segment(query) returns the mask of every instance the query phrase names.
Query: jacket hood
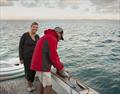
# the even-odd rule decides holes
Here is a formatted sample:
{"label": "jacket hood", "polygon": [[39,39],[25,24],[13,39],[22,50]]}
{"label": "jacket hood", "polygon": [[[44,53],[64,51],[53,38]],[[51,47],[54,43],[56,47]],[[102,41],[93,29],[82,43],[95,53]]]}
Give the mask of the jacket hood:
{"label": "jacket hood", "polygon": [[47,34],[49,34],[53,36],[58,40],[58,36],[54,29],[48,29],[44,31],[45,36]]}

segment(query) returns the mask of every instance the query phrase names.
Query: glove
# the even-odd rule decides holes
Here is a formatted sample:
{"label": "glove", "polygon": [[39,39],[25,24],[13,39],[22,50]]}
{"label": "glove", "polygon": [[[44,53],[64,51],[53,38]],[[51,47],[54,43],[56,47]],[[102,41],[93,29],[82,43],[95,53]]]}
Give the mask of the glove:
{"label": "glove", "polygon": [[57,71],[57,74],[64,78],[70,78],[70,75],[67,71],[63,70],[59,70],[61,71]]}

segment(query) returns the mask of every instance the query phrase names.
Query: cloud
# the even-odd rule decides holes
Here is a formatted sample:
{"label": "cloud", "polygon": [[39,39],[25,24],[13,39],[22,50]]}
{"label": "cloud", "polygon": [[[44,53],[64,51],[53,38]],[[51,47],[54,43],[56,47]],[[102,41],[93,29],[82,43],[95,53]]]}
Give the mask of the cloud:
{"label": "cloud", "polygon": [[20,3],[17,5],[24,7],[31,8],[40,7],[55,8],[62,8],[60,9],[70,8],[76,10],[87,12],[91,12],[90,11],[98,13],[119,13],[120,11],[120,0],[0,0],[0,6],[15,6],[16,3],[14,2]]}
{"label": "cloud", "polygon": [[119,13],[120,11],[120,0],[90,0],[93,6],[94,5],[96,8],[96,12],[101,13]]}
{"label": "cloud", "polygon": [[58,7],[58,4],[59,0],[21,0],[20,3],[22,6],[30,8],[33,7],[39,7],[43,6],[49,8],[53,8]]}
{"label": "cloud", "polygon": [[13,6],[14,5],[13,1],[5,0],[0,0],[0,6]]}
{"label": "cloud", "polygon": [[65,7],[71,7],[73,9],[78,9],[80,4],[80,0],[60,0],[58,3],[58,4],[60,8]]}
{"label": "cloud", "polygon": [[59,2],[58,4],[59,0],[45,0],[44,2],[43,0],[43,5],[48,8],[54,8],[58,7]]}
{"label": "cloud", "polygon": [[27,7],[37,7],[38,3],[39,5],[39,0],[21,0],[20,3],[22,6]]}
{"label": "cloud", "polygon": [[106,6],[111,4],[115,1],[117,0],[90,0],[94,5],[99,6]]}
{"label": "cloud", "polygon": [[62,8],[70,7],[74,9],[78,9],[79,8],[79,4],[80,0],[23,0],[25,1],[22,0],[20,1],[23,6],[26,7],[37,7],[44,6],[48,8],[59,8],[57,7]]}

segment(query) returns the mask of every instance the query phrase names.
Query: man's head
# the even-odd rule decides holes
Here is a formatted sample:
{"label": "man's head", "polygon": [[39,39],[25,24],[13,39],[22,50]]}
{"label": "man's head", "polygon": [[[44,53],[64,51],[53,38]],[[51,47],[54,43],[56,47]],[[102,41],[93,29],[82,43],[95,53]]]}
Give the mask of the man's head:
{"label": "man's head", "polygon": [[58,40],[64,40],[63,35],[63,29],[59,27],[55,27],[54,29],[56,32],[58,36]]}

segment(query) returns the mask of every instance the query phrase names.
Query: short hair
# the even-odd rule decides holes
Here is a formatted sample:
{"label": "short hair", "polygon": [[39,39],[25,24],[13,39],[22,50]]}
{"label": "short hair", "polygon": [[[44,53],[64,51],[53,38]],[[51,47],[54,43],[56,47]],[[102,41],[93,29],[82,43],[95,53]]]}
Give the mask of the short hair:
{"label": "short hair", "polygon": [[34,25],[38,25],[38,23],[37,22],[33,22],[31,25],[31,27]]}

